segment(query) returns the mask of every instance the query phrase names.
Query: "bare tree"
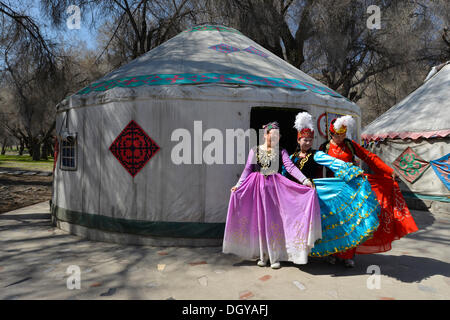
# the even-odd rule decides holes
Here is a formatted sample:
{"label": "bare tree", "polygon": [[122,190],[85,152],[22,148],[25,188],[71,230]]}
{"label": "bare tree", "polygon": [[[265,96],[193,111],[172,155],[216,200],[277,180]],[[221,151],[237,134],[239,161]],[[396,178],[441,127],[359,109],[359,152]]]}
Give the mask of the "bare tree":
{"label": "bare tree", "polygon": [[0,38],[0,46],[3,69],[1,80],[14,95],[14,99],[8,103],[9,107],[15,106],[10,113],[16,116],[16,121],[8,122],[3,124],[13,136],[22,138],[29,148],[34,160],[40,160],[40,139],[44,139],[52,127],[51,123],[47,128],[43,127],[46,123],[45,113],[39,111],[36,107],[39,103],[36,98],[38,90],[35,84],[44,83],[52,78],[56,69],[56,58],[54,54],[54,45],[45,39],[36,21],[30,16],[25,13],[25,2],[15,3],[15,8],[0,0],[0,21],[1,25]]}
{"label": "bare tree", "polygon": [[95,55],[78,44],[76,50],[72,47],[62,49],[61,44],[57,45],[48,40],[42,32],[41,27],[34,18],[26,14],[27,0],[20,0],[12,6],[0,1],[0,55],[1,61],[0,80],[2,89],[0,93],[0,127],[20,143],[20,155],[26,145],[34,161],[51,155],[55,124],[55,105],[70,94],[74,93],[89,82],[103,74],[95,64]]}
{"label": "bare tree", "polygon": [[[316,78],[352,101],[358,101],[367,112],[363,112],[367,121],[385,110],[420,84],[422,75],[429,66],[450,59],[448,24],[449,18],[449,2],[444,0],[427,1],[395,0],[241,0],[81,0],[41,0],[42,8],[55,26],[65,27],[66,10],[69,5],[75,4],[82,8],[84,23],[97,24],[99,31],[98,42],[101,47],[95,55],[89,53],[81,47],[77,49],[79,53],[84,51],[85,60],[71,59],[72,66],[76,81],[69,81],[72,90],[137,57],[157,46],[193,24],[202,23],[217,23],[235,27],[280,57]],[[366,22],[369,16],[366,9],[374,3],[381,9],[381,29],[369,29]],[[28,21],[8,12],[8,17],[16,21]],[[40,52],[53,52],[49,45],[40,47]],[[34,30],[32,24],[22,30]]]}
{"label": "bare tree", "polygon": [[9,53],[7,49],[4,54],[8,73],[6,81],[15,98],[7,104],[13,108],[12,113],[18,121],[3,124],[14,136],[23,139],[30,152],[34,160],[39,160],[41,157],[40,146],[51,134],[54,128],[54,121],[53,112],[48,99],[50,93],[48,85],[54,78],[46,69],[34,68],[27,64],[23,64],[22,59],[29,59],[23,56],[14,61],[8,58]]}
{"label": "bare tree", "polygon": [[310,0],[298,1],[300,0],[226,0],[215,2],[216,7],[216,11],[221,12],[222,20],[227,24],[238,29],[243,33],[257,42],[261,45],[298,68],[300,68],[306,59],[304,49],[305,42],[314,35],[314,30],[311,24],[311,12],[314,7],[314,1]]}
{"label": "bare tree", "polygon": [[[373,116],[380,114],[399,99],[415,89],[421,82],[429,66],[450,59],[449,48],[449,33],[445,27],[449,20],[450,5],[449,1],[420,1],[398,0],[369,1],[359,0],[294,0],[288,1],[278,0],[224,0],[217,3],[213,16],[219,11],[222,15],[222,21],[236,28],[296,67],[303,70],[328,86],[354,102],[359,101],[368,112],[363,112],[365,121],[369,121]],[[381,29],[369,29],[366,24],[369,17],[367,10],[369,5],[377,5],[381,14]]]}
{"label": "bare tree", "polygon": [[[135,58],[141,55],[164,42],[180,32],[186,27],[186,21],[192,21],[200,9],[196,1],[192,0],[96,0],[89,1],[78,0],[41,0],[44,10],[51,19],[55,26],[63,26],[65,9],[72,4],[76,4],[83,10],[109,18],[103,25],[103,35],[109,34],[109,40],[102,39],[104,46],[99,58],[106,52],[110,53],[114,51],[122,56],[122,63]],[[115,44],[115,48],[108,52],[108,47]],[[93,17],[91,23],[96,23],[98,19]]]}

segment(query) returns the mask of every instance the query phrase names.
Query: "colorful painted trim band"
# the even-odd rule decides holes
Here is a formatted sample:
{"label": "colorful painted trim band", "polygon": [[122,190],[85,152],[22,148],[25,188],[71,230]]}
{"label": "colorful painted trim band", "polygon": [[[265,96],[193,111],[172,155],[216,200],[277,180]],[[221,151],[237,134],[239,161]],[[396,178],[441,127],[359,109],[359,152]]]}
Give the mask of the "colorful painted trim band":
{"label": "colorful painted trim band", "polygon": [[444,129],[442,130],[433,131],[413,132],[392,132],[372,134],[362,134],[361,137],[362,140],[375,141],[382,139],[405,139],[409,138],[415,140],[421,138],[444,138],[450,135],[450,129]]}
{"label": "colorful painted trim band", "polygon": [[240,34],[242,34],[241,32],[235,29],[227,27],[221,26],[204,25],[202,26],[197,26],[184,31],[184,32],[188,32],[207,31],[211,31],[228,32]]}
{"label": "colorful painted trim band", "polygon": [[206,239],[223,239],[225,226],[225,223],[178,222],[146,221],[115,218],[81,212],[74,211],[56,206],[52,203],[51,210],[52,214],[56,219],[85,227],[104,231],[145,236],[177,238]]}
{"label": "colorful painted trim band", "polygon": [[319,94],[342,98],[342,96],[329,88],[312,84],[295,79],[291,79],[268,77],[263,77],[250,75],[228,74],[211,73],[195,74],[190,74],[184,73],[182,74],[165,74],[145,75],[115,79],[94,83],[77,92],[76,95],[83,95],[93,92],[106,91],[115,87],[132,87],[160,85],[189,84],[216,83],[241,84],[245,84],[272,87],[281,87],[302,90],[308,90]]}

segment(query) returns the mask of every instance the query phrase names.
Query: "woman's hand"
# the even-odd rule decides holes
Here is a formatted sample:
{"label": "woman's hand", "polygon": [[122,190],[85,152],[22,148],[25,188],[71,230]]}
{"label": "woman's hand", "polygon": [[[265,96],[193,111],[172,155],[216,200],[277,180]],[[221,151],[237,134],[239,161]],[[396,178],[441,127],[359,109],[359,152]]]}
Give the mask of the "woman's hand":
{"label": "woman's hand", "polygon": [[238,188],[235,186],[231,188],[231,192],[233,192]]}
{"label": "woman's hand", "polygon": [[393,175],[391,175],[393,180],[397,180],[398,176],[394,170],[392,174]]}
{"label": "woman's hand", "polygon": [[314,186],[310,180],[311,179],[305,179],[303,183],[303,185],[307,186],[311,188],[314,188]]}

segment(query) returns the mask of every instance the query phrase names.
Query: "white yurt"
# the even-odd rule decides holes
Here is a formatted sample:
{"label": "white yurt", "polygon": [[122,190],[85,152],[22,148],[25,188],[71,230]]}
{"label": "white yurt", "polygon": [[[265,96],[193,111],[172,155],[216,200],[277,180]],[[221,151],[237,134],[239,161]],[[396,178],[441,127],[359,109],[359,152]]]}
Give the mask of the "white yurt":
{"label": "white yurt", "polygon": [[[296,144],[295,115],[301,111],[309,111],[319,124],[321,134],[326,135],[326,121],[337,115],[348,114],[355,116],[360,129],[360,108],[335,92],[273,54],[234,29],[215,25],[200,25],[185,31],[64,100],[57,107],[57,134],[59,138],[59,151],[54,176],[54,189],[51,206],[54,222],[64,230],[96,240],[131,244],[204,246],[221,244],[230,194],[230,188],[235,185],[243,169],[251,142],[248,136],[251,128],[260,129],[261,125],[270,121],[279,121],[282,127],[282,141],[291,153]],[[325,137],[316,132],[315,148],[324,141]],[[360,131],[356,130],[354,139],[359,140]],[[243,140],[245,145],[245,150],[238,146]]]}
{"label": "white yurt", "polygon": [[450,212],[450,181],[449,176],[450,172],[448,156],[450,152],[450,66],[448,62],[432,68],[422,85],[371,123],[365,127],[361,136],[370,151],[374,152],[397,171],[402,181],[400,186],[408,204],[414,208],[421,209],[427,208],[433,211],[439,211]]}

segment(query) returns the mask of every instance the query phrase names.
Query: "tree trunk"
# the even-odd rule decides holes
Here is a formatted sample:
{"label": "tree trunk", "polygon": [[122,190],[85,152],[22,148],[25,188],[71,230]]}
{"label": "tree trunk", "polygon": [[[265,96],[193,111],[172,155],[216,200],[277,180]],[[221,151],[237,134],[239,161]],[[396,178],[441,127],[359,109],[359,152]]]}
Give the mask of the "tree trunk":
{"label": "tree trunk", "polygon": [[49,136],[43,141],[42,146],[42,150],[41,159],[48,160],[48,157],[53,155],[52,150],[52,140],[53,140],[51,136]]}
{"label": "tree trunk", "polygon": [[5,139],[4,137],[3,141],[1,153],[1,155],[5,155],[6,151],[7,143],[8,142],[6,137]]}
{"label": "tree trunk", "polygon": [[23,139],[20,139],[19,154],[21,156],[23,155],[24,149],[24,143]]}
{"label": "tree trunk", "polygon": [[32,141],[30,148],[30,150],[32,154],[32,160],[35,161],[39,161],[40,159],[40,149],[41,145],[36,141]]}
{"label": "tree trunk", "polygon": [[48,160],[48,152],[47,143],[45,140],[42,144],[42,148],[41,157],[42,160]]}

